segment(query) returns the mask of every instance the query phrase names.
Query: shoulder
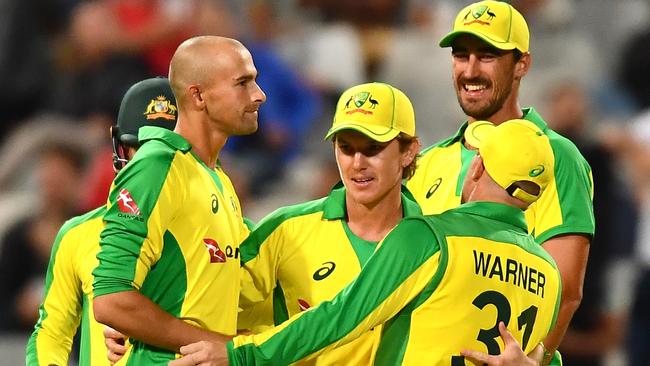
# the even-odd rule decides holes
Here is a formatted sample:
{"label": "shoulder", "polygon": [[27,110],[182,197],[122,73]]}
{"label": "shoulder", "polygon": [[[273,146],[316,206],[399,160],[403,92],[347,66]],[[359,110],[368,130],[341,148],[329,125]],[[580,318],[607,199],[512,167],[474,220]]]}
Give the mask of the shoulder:
{"label": "shoulder", "polygon": [[284,223],[292,219],[301,217],[321,212],[323,211],[326,198],[322,198],[302,203],[282,207],[277,209],[262,219],[257,225],[251,234],[255,239],[260,239],[266,237]]}

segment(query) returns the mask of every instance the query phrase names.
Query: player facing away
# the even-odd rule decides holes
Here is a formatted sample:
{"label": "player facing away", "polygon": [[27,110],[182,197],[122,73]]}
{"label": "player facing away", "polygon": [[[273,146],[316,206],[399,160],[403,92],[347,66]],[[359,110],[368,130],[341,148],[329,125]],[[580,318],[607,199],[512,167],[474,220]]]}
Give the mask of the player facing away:
{"label": "player facing away", "polygon": [[[377,243],[404,217],[422,214],[420,209],[401,182],[414,172],[419,144],[415,135],[415,116],[411,102],[405,94],[393,86],[382,83],[369,83],[354,86],[343,92],[338,101],[332,126],[325,137],[332,140],[341,180],[326,197],[276,210],[262,220],[240,247],[242,265],[244,269],[240,307],[246,309],[240,316],[240,326],[255,330],[261,325],[278,325],[290,317],[332,298],[355,278],[377,247]],[[297,363],[315,365],[371,365],[381,328],[377,327],[349,344],[325,353],[314,360]]]}
{"label": "player facing away", "polygon": [[[26,365],[32,366],[45,365],[67,365],[75,334],[80,330],[79,366],[108,365],[102,333],[104,326],[95,321],[92,303],[93,293],[92,285],[93,281],[92,271],[97,264],[96,255],[99,250],[99,239],[103,226],[102,218],[106,211],[106,205],[69,220],[60,228],[52,249],[45,282],[45,292],[39,313],[39,319],[26,347]],[[111,128],[114,157],[114,167],[117,173],[130,159],[139,145],[137,135],[142,126],[155,126],[169,130],[173,130],[176,124],[177,112],[176,102],[167,78],[153,78],[141,81],[130,87],[123,97],[115,126]]]}
{"label": "player facing away", "polygon": [[218,163],[219,153],[229,136],[250,134],[256,131],[258,110],[266,97],[256,82],[257,72],[249,51],[237,40],[216,36],[199,36],[185,41],[177,49],[171,61],[169,79],[177,101],[178,117],[175,132],[153,127],[140,129],[139,140],[142,145],[132,160],[116,178],[104,218],[105,226],[101,234],[98,264],[93,272],[95,319],[129,336],[132,342],[131,352],[125,362],[140,365],[163,364],[173,358],[183,344],[202,339],[219,339],[224,335],[235,335],[240,283],[239,245],[249,232],[243,221],[238,199],[230,181]]}
{"label": "player facing away", "polygon": [[[533,123],[523,120],[511,120],[496,127],[487,122],[472,124],[465,134],[480,151],[472,160],[462,188],[462,205],[438,215],[407,217],[381,242],[356,279],[333,299],[298,315],[277,327],[256,335],[236,337],[226,344],[212,345],[212,364],[251,365],[280,365],[315,356],[322,350],[347,343],[373,327],[384,324],[374,361],[374,365],[466,365],[461,349],[482,349],[491,354],[499,354],[503,347],[499,339],[500,321],[507,325],[526,352],[530,352],[548,333],[554,325],[560,301],[561,279],[555,262],[527,232],[523,211],[540,197],[552,181],[553,152],[548,137]],[[206,342],[185,346],[182,352],[194,362],[204,362]],[[183,365],[182,359],[171,364]]]}
{"label": "player facing away", "polygon": [[[525,119],[537,125],[549,139],[553,153],[553,162],[549,168],[552,178],[548,187],[538,201],[532,204],[526,212],[527,229],[555,260],[562,276],[563,289],[561,306],[556,327],[543,342],[548,349],[545,362],[549,362],[581,300],[583,283],[589,249],[589,243],[595,228],[592,199],[593,193],[593,181],[590,167],[572,142],[551,130],[534,108],[521,108],[518,100],[520,84],[531,66],[532,58],[529,48],[529,31],[525,19],[511,4],[497,1],[480,1],[461,9],[455,18],[453,30],[440,40],[440,47],[451,47],[453,84],[459,104],[468,118],[455,135],[423,150],[415,176],[406,183],[425,214],[437,214],[461,204],[462,182],[476,153],[466,146],[463,132],[477,120],[487,120],[497,125],[511,119]],[[559,353],[553,363],[560,364]]]}

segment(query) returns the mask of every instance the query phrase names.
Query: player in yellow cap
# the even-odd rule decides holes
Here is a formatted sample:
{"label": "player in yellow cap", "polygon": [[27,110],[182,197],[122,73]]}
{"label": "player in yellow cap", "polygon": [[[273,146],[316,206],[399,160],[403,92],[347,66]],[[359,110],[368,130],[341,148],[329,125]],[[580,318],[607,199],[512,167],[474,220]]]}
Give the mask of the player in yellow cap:
{"label": "player in yellow cap", "polygon": [[[213,364],[248,365],[285,365],[300,359],[314,357],[324,350],[345,344],[374,327],[383,325],[374,365],[466,365],[461,349],[485,347],[492,354],[498,354],[503,347],[498,337],[505,324],[526,352],[533,350],[554,325],[560,301],[561,287],[560,275],[554,261],[527,232],[523,210],[538,200],[552,184],[553,151],[548,138],[533,122],[513,119],[498,126],[488,125],[476,130],[467,129],[480,153],[473,158],[463,185],[461,206],[438,215],[407,217],[383,239],[356,279],[331,300],[296,316],[279,326],[256,335],[236,337],[225,345],[215,345],[211,350]],[[188,361],[199,363],[206,361],[205,344],[192,344],[181,349]],[[189,364],[178,361],[174,365]]]}
{"label": "player in yellow cap", "polygon": [[[443,212],[460,204],[463,179],[467,173],[475,153],[469,146],[462,133],[477,120],[485,120],[498,125],[510,119],[525,119],[537,125],[549,139],[553,151],[552,180],[544,195],[526,211],[528,230],[556,261],[561,272],[563,285],[562,302],[556,327],[544,341],[547,351],[546,363],[558,346],[571,319],[581,300],[583,283],[590,242],[595,227],[592,202],[593,181],[590,167],[572,142],[551,130],[533,107],[521,108],[518,100],[520,84],[531,66],[529,31],[524,17],[509,3],[496,1],[481,1],[469,5],[458,12],[452,30],[440,40],[440,46],[452,48],[452,74],[458,101],[467,118],[455,135],[424,150],[415,174],[407,184],[426,215]],[[560,364],[559,355],[553,363]]]}
{"label": "player in yellow cap", "polygon": [[[278,325],[290,317],[332,298],[355,278],[374,251],[377,244],[402,218],[421,214],[420,209],[401,182],[414,172],[419,145],[415,133],[415,118],[412,104],[404,93],[391,85],[380,83],[368,83],[352,87],[343,93],[338,102],[332,126],[325,137],[332,140],[341,179],[327,197],[296,205],[280,208],[263,219],[241,246],[241,261],[251,285],[243,284],[240,307],[249,309],[240,315],[240,327],[258,330],[260,325]],[[315,365],[370,365],[381,329],[378,327],[347,345],[326,353],[312,361],[297,363]],[[263,308],[273,308],[265,321],[261,321]]]}

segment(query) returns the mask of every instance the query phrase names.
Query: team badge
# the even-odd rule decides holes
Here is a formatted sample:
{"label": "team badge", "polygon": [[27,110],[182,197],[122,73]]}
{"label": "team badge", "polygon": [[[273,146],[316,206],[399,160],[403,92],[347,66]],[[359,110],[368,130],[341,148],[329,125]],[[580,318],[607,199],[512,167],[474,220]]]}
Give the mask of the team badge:
{"label": "team badge", "polygon": [[[491,11],[488,6],[484,5],[480,5],[469,10],[467,14],[464,16],[463,20],[467,22],[463,25],[469,25],[474,23],[478,23],[484,25],[489,25],[491,20],[493,20],[497,15]],[[481,20],[482,16],[487,14],[487,20]],[[467,21],[470,15],[474,18],[468,22]]]}
{"label": "team badge", "polygon": [[144,114],[148,120],[161,118],[169,120],[175,120],[177,111],[177,107],[170,102],[166,97],[161,95],[156,98],[155,100],[151,100],[147,106]]}
{"label": "team badge", "polygon": [[208,250],[210,258],[210,263],[226,263],[226,255],[220,248],[218,244],[215,240],[208,238],[203,239],[203,243]]}
{"label": "team badge", "polygon": [[120,211],[127,214],[139,216],[141,213],[141,211],[128,190],[123,188],[119,191],[119,195],[117,201]]}
{"label": "team badge", "polygon": [[[352,103],[356,108],[346,111],[346,114],[353,114],[358,112],[365,114],[374,114],[371,110],[376,108],[379,103],[376,99],[372,98],[372,95],[368,92],[360,92],[350,97],[344,106],[344,110],[350,108]],[[366,103],[370,104],[368,108],[366,109],[363,108]]]}

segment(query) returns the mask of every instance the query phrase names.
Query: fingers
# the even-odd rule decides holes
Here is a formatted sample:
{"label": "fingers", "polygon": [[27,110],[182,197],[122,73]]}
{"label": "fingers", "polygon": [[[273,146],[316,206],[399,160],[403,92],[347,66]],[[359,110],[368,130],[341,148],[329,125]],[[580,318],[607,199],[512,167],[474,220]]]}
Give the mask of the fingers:
{"label": "fingers", "polygon": [[509,331],[505,325],[503,321],[499,322],[499,330],[501,337],[504,342],[505,347],[513,343],[518,343],[511,333]]}
{"label": "fingers", "polygon": [[462,350],[461,355],[466,357],[470,361],[476,365],[491,364],[493,361],[494,356],[492,356],[482,352],[473,350]]}
{"label": "fingers", "polygon": [[103,334],[105,338],[105,344],[107,348],[107,357],[111,364],[115,363],[121,359],[125,354],[127,350],[127,346],[125,344],[126,337],[121,333],[109,327],[104,327]]}
{"label": "fingers", "polygon": [[541,364],[542,361],[544,356],[544,348],[542,344],[540,342],[535,348],[535,349],[528,354],[528,357],[533,360],[534,360],[535,364]]}

